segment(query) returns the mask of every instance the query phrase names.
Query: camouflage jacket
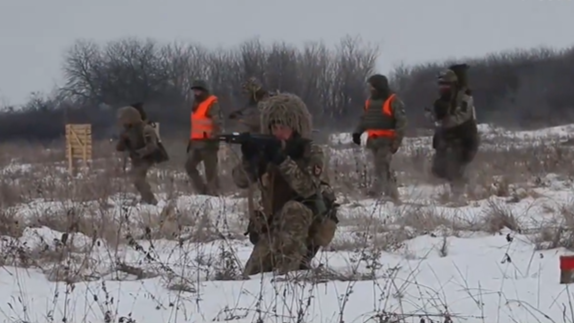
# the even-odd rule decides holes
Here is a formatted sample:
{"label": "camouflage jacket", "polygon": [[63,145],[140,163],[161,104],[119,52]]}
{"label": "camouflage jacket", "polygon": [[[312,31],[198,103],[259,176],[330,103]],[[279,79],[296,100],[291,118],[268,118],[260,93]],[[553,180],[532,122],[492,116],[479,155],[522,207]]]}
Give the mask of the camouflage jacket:
{"label": "camouflage jacket", "polygon": [[116,146],[116,150],[120,152],[129,151],[130,159],[134,162],[144,161],[155,162],[154,154],[158,152],[158,138],[155,129],[147,123],[142,123],[133,125],[123,131]]}
{"label": "camouflage jacket", "polygon": [[300,158],[293,159],[289,156],[281,165],[276,165],[269,163],[262,163],[258,165],[258,179],[251,169],[251,165],[244,159],[232,169],[232,177],[235,184],[240,188],[248,188],[250,182],[254,183],[257,182],[261,195],[261,204],[265,214],[270,215],[274,214],[280,210],[289,201],[294,200],[304,203],[312,199],[316,198],[321,191],[322,185],[323,170],[325,166],[325,161],[323,149],[318,145],[311,142],[306,146],[302,155]]}
{"label": "camouflage jacket", "polygon": [[434,117],[440,128],[453,128],[461,125],[471,120],[476,120],[476,113],[472,95],[465,89],[460,89],[449,102],[440,98],[435,101],[434,108]]}
{"label": "camouflage jacket", "polygon": [[[407,121],[404,103],[396,95],[394,99],[391,103],[391,112],[394,119],[394,128],[396,135],[394,139],[390,140],[387,138],[379,138],[373,140],[377,143],[372,142],[367,145],[377,144],[375,145],[384,144],[391,144],[399,146],[402,142],[405,135],[407,125]],[[382,110],[385,100],[373,99],[370,105],[369,109],[365,109],[360,119],[359,124],[354,133],[362,133],[371,129],[383,129],[381,126],[383,122],[383,115]]]}

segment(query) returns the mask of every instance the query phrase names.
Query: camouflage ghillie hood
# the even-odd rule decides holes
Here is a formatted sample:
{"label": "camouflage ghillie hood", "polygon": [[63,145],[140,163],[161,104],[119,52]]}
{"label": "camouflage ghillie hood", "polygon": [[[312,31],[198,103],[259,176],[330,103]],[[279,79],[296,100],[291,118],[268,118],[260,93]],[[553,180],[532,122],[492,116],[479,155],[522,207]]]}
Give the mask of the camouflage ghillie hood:
{"label": "camouflage ghillie hood", "polygon": [[258,91],[262,90],[262,85],[260,81],[256,78],[255,77],[251,77],[244,82],[243,82],[242,86],[242,90],[245,94],[252,95]]}
{"label": "camouflage ghillie hood", "polygon": [[147,120],[147,115],[145,111],[144,110],[143,106],[143,102],[138,102],[130,105],[132,107],[138,110],[142,118],[142,120]]}
{"label": "camouflage ghillie hood", "polygon": [[272,124],[278,123],[289,127],[298,133],[301,137],[311,139],[312,131],[312,118],[305,103],[303,102],[301,98],[293,94],[287,93],[281,93],[261,101],[258,105],[260,112],[260,119],[261,133],[266,134],[271,134],[270,128]]}
{"label": "camouflage ghillie hood", "polygon": [[126,106],[121,108],[120,108],[117,113],[117,118],[119,125],[125,126],[128,125],[135,125],[143,122],[142,117],[139,111],[135,108],[131,106]]}

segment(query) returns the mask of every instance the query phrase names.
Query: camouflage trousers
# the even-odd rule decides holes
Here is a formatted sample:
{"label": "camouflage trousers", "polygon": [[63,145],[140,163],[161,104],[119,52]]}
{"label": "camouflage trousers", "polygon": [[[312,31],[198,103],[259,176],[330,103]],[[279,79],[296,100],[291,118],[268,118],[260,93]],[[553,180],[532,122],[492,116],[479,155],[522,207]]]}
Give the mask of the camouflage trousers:
{"label": "camouflage trousers", "polygon": [[[216,195],[219,189],[218,166],[218,148],[209,147],[207,148],[193,148],[188,151],[187,158],[185,165],[185,169],[190,179],[195,190],[200,194],[205,194]],[[206,180],[203,180],[198,170],[198,165],[203,162]]]}
{"label": "camouflage trousers", "polygon": [[147,180],[147,174],[153,163],[145,161],[132,161],[132,167],[130,171],[130,176],[134,185],[136,189],[140,194],[142,202],[149,204],[156,205],[157,201],[153,193],[150,185]]}
{"label": "camouflage trousers", "polygon": [[463,194],[466,182],[465,173],[467,167],[474,158],[476,152],[465,148],[459,140],[451,140],[436,144],[435,153],[432,160],[432,168],[431,170],[434,176],[446,180],[450,183],[452,192],[457,195]]}
{"label": "camouflage trousers", "polygon": [[264,272],[268,272],[276,270],[279,274],[282,274],[299,269],[303,259],[307,253],[307,240],[310,227],[313,219],[313,215],[312,211],[301,203],[293,201],[288,201],[278,213],[274,215],[269,225],[269,229],[258,239],[246,264],[244,270],[244,275],[252,275]]}
{"label": "camouflage trousers", "polygon": [[399,195],[396,177],[391,169],[391,165],[393,154],[390,145],[384,145],[368,148],[371,150],[374,164],[374,176],[369,195],[373,197],[378,197],[383,195],[394,200],[399,200]]}

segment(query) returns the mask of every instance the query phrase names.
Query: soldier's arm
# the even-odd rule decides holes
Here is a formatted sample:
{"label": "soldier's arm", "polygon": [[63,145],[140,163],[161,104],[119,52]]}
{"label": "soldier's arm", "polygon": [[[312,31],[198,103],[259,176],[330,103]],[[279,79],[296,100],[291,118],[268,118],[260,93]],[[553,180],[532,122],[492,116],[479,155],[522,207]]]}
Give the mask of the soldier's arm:
{"label": "soldier's arm", "polygon": [[217,136],[221,134],[223,130],[223,119],[222,112],[220,106],[218,102],[214,102],[211,106],[207,113],[207,116],[212,120],[213,124],[213,136]]}
{"label": "soldier's arm", "polygon": [[144,147],[137,150],[136,152],[139,156],[144,157],[149,155],[155,152],[158,148],[158,139],[154,129],[150,126],[146,125],[143,130],[144,140],[145,146]]}
{"label": "soldier's arm", "polygon": [[116,145],[116,151],[121,152],[123,152],[127,150],[127,146],[125,142],[125,141],[120,139]]}
{"label": "soldier's arm", "polygon": [[391,103],[391,107],[395,121],[395,129],[396,137],[395,139],[399,145],[401,144],[406,132],[407,122],[406,112],[404,102],[396,97]]}
{"label": "soldier's arm", "polygon": [[433,106],[434,110],[434,116],[436,120],[440,120],[444,119],[447,115],[449,111],[449,102],[439,99],[437,99],[434,104]]}
{"label": "soldier's arm", "polygon": [[256,181],[255,175],[249,172],[249,166],[248,160],[242,159],[242,161],[235,166],[232,170],[232,179],[234,183],[238,188],[243,189],[248,188],[249,184]]}
{"label": "soldier's arm", "polygon": [[473,97],[463,92],[461,93],[460,94],[460,98],[457,102],[457,106],[454,113],[458,113],[464,116],[470,113],[472,113],[473,101]]}
{"label": "soldier's arm", "polygon": [[279,165],[279,169],[284,178],[289,184],[292,189],[300,196],[304,198],[309,198],[317,193],[321,183],[321,178],[324,167],[324,153],[321,147],[315,144],[310,144],[308,149],[310,149],[308,156],[309,161],[304,168],[299,167],[299,165],[289,157]]}
{"label": "soldier's arm", "polygon": [[119,137],[119,139],[116,145],[116,151],[121,152],[123,152],[127,150],[128,148],[126,135],[123,132]]}

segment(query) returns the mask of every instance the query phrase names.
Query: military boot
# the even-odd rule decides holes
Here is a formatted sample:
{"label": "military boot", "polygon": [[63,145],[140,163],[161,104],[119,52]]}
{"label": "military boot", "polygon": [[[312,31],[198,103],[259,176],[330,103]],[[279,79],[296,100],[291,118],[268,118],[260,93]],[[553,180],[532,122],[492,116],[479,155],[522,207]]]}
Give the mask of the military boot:
{"label": "military boot", "polygon": [[308,247],[306,255],[303,258],[300,265],[299,270],[307,270],[311,269],[311,262],[318,252],[320,248],[313,245],[308,246]]}

